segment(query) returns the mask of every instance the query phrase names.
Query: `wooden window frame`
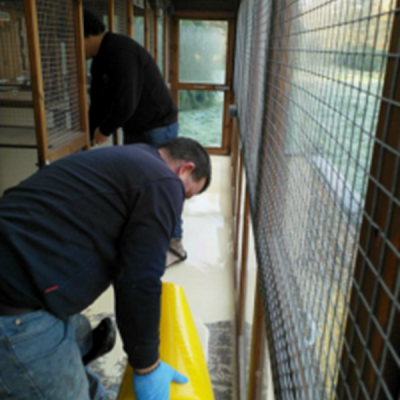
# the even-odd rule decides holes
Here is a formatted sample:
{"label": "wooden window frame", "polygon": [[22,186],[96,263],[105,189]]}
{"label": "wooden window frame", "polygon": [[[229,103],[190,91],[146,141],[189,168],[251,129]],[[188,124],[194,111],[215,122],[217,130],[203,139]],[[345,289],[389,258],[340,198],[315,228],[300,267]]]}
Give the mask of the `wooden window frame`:
{"label": "wooden window frame", "polygon": [[[226,155],[230,154],[231,148],[231,118],[229,118],[229,107],[233,102],[233,70],[234,48],[235,18],[234,14],[230,12],[176,12],[171,20],[169,36],[170,43],[169,47],[170,55],[170,63],[169,68],[171,92],[176,103],[179,104],[179,90],[218,90],[224,92],[223,124],[222,129],[222,138],[221,147],[207,147],[208,152],[213,155]],[[180,43],[179,32],[179,22],[184,19],[199,20],[209,20],[226,21],[228,25],[227,52],[226,57],[226,74],[225,83],[221,85],[197,83],[183,83],[179,82],[179,47]]]}

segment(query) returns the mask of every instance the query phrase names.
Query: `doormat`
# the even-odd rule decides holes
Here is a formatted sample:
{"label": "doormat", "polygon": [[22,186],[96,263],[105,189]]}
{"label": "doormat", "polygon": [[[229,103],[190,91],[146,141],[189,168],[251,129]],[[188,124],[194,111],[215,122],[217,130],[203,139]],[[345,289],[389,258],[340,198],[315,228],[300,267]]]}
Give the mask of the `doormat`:
{"label": "doormat", "polygon": [[235,359],[233,321],[222,321],[220,322],[206,324],[210,332],[209,346],[208,365],[209,372],[215,397],[215,400],[232,400],[236,399]]}

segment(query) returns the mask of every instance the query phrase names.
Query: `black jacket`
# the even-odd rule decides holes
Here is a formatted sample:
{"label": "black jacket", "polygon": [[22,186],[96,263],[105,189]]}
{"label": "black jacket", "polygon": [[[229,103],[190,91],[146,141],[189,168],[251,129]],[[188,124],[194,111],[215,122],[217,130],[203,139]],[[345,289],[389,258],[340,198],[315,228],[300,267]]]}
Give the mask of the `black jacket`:
{"label": "black jacket", "polygon": [[102,149],[79,153],[56,162],[40,171],[14,188],[7,191],[0,201],[0,302],[11,305],[43,308],[63,319],[80,312],[92,303],[110,284],[114,284],[117,322],[130,363],[136,368],[150,366],[158,357],[161,278],[165,269],[165,258],[170,238],[181,213],[184,197],[184,189],[181,181],[165,163],[156,150],[147,145],[142,144]]}
{"label": "black jacket", "polygon": [[92,78],[90,90],[90,129],[92,137],[95,130],[98,126],[104,135],[109,135],[118,128],[123,127],[125,135],[139,135],[151,129],[169,125],[177,121],[177,108],[153,58],[142,46],[127,36],[113,33],[106,33],[101,43],[98,53],[93,59],[91,67],[91,74]]}

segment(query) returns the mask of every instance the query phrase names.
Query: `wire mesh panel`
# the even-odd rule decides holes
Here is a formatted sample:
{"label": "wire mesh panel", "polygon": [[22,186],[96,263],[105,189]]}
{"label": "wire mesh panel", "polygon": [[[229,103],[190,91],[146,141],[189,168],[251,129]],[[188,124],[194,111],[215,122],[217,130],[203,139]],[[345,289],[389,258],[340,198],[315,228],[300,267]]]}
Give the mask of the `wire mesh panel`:
{"label": "wire mesh panel", "polygon": [[[241,3],[241,13],[243,16],[240,20],[238,35],[240,34],[241,41],[241,48],[242,52],[236,54],[237,65],[241,65],[240,84],[237,97],[239,110],[247,110],[248,100],[249,95],[247,90],[250,78],[250,63],[252,46],[251,46],[253,14],[252,11],[254,1],[248,0]],[[247,112],[242,112],[239,120],[239,124],[242,132],[248,122],[249,116]],[[237,58],[240,57],[240,60]]]}
{"label": "wire mesh panel", "polygon": [[243,71],[245,64],[241,62],[241,58],[244,53],[244,41],[246,33],[245,19],[246,15],[246,9],[247,1],[242,1],[239,12],[237,18],[237,23],[235,43],[235,57],[234,62],[235,66],[234,70],[233,83],[234,90],[237,95],[237,102],[243,101],[243,96],[238,95],[243,88],[244,82],[243,75]]}
{"label": "wire mesh panel", "polygon": [[24,15],[24,4],[23,0],[17,0],[15,1],[4,1],[0,2],[0,146],[34,147],[36,142],[34,127],[34,123],[30,69],[25,20]]}
{"label": "wire mesh panel", "polygon": [[[238,18],[238,32],[247,38],[238,39],[236,63],[244,63],[235,74],[235,86],[250,194],[259,265],[261,272],[275,391],[278,398],[292,399],[303,398],[324,399],[333,398],[398,399],[390,388],[385,373],[388,360],[397,374],[400,368],[398,343],[399,285],[399,131],[394,138],[387,133],[395,120],[399,125],[399,53],[399,34],[395,34],[389,52],[389,43],[400,9],[395,0],[287,0],[273,1],[249,0],[242,3]],[[268,44],[265,78],[265,94],[259,94],[256,83],[264,86],[258,70],[264,68],[262,55],[266,40]],[[370,248],[375,246],[370,235],[380,237],[379,255],[370,255]],[[376,222],[377,203],[385,209],[380,226]],[[258,29],[264,16],[270,18],[270,30]],[[258,139],[259,110],[262,106],[262,138]],[[376,337],[380,339],[382,354],[371,348]],[[366,227],[364,242],[359,242],[361,226]],[[357,384],[351,383],[344,377],[350,372]],[[392,63],[392,74],[385,73],[387,63]],[[374,147],[376,160],[371,171],[371,160]],[[356,367],[352,351],[358,345]],[[368,181],[373,194],[366,197]],[[382,92],[385,79],[389,81],[386,92]],[[366,383],[373,375],[375,387]],[[386,318],[374,313],[384,312]]]}
{"label": "wire mesh panel", "polygon": [[243,1],[239,15],[237,38],[235,81],[239,84],[235,87],[239,109],[241,109],[240,130],[246,134],[247,145],[244,149],[248,162],[247,168],[249,188],[251,195],[251,208],[256,211],[254,202],[257,197],[255,193],[258,187],[257,183],[259,167],[259,153],[263,116],[265,73],[270,24],[270,18],[268,4],[268,0]]}
{"label": "wire mesh panel", "polygon": [[134,40],[141,44],[143,46],[145,46],[145,42],[144,27],[145,23],[144,22],[144,12],[143,8],[140,8],[135,5],[134,10]]}
{"label": "wire mesh panel", "polygon": [[48,138],[50,148],[55,148],[81,135],[81,126],[80,113],[77,58],[74,18],[72,2],[60,2],[53,0],[42,0],[37,3],[37,11],[42,69]]}
{"label": "wire mesh panel", "polygon": [[164,75],[164,21],[164,15],[165,11],[161,8],[159,8],[157,14],[157,26],[158,24],[157,35],[158,35],[157,42],[158,65],[162,74]]}
{"label": "wire mesh panel", "polygon": [[127,35],[127,0],[114,0],[114,32],[123,34]]}
{"label": "wire mesh panel", "polygon": [[248,160],[247,166],[251,207],[255,218],[257,218],[255,213],[258,208],[256,204],[259,174],[262,170],[262,165],[260,165],[259,155],[261,146],[262,130],[264,109],[266,68],[267,62],[267,48],[269,44],[270,22],[270,17],[269,0],[257,0],[254,4],[252,12],[253,16],[252,30],[249,34],[249,42],[252,48],[250,57],[251,61],[249,75],[249,81],[246,92],[248,97],[246,106],[249,111],[246,125],[242,128],[242,132],[246,132],[247,136],[251,134],[251,138],[246,137],[247,145],[244,150]]}
{"label": "wire mesh panel", "polygon": [[366,197],[353,281],[351,299],[349,306],[347,326],[342,353],[338,397],[386,399],[398,399],[400,392],[400,281],[399,277],[400,257],[400,98],[400,0],[392,4],[396,9],[395,14],[390,8],[385,10],[389,15],[394,14],[393,24],[387,56],[387,64],[374,144]]}
{"label": "wire mesh panel", "polygon": [[148,7],[148,13],[147,11],[148,19],[148,32],[149,50],[148,48],[149,53],[153,56],[153,59],[155,56],[155,38],[154,31],[155,33],[154,26],[155,22],[154,13],[154,9],[149,6]]}

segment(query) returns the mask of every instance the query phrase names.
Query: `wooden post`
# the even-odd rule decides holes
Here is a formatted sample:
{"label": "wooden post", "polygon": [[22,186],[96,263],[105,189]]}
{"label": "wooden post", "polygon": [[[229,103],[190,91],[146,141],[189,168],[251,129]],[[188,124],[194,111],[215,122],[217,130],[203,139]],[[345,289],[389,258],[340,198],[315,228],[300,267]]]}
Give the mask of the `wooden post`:
{"label": "wooden post", "polygon": [[224,122],[222,132],[222,150],[225,154],[229,154],[231,151],[231,142],[232,138],[230,134],[231,130],[232,119],[229,116],[229,105],[233,103],[233,75],[234,53],[234,38],[235,23],[233,19],[228,19],[228,33],[227,46],[226,63],[225,61],[226,69],[226,80],[225,84],[230,88],[224,94],[224,110],[223,114]]}
{"label": "wooden post", "polygon": [[[115,5],[114,0],[108,0],[108,27],[110,32],[115,32]],[[113,145],[119,145],[119,137],[117,131],[112,132],[112,137]]]}
{"label": "wooden post", "polygon": [[169,75],[168,54],[168,48],[167,46],[169,45],[170,39],[168,35],[168,26],[169,18],[170,18],[166,11],[167,10],[164,10],[163,15],[163,70],[164,80],[169,83]]}
{"label": "wooden post", "polygon": [[132,39],[134,36],[134,9],[133,0],[127,0],[126,4],[127,6],[126,12],[127,14],[127,35],[131,37]]}
{"label": "wooden post", "polygon": [[179,108],[179,95],[178,91],[179,73],[179,20],[175,17],[170,18],[169,47],[170,62],[169,63],[169,74],[171,86],[171,93],[173,98],[175,102]]}
{"label": "wooden post", "polygon": [[110,32],[114,32],[115,31],[114,16],[115,13],[114,0],[108,0],[108,28]]}
{"label": "wooden post", "polygon": [[254,303],[253,321],[250,356],[250,363],[248,377],[248,395],[247,400],[257,400],[257,393],[261,393],[261,388],[263,376],[262,373],[263,369],[265,344],[265,336],[264,315],[261,295],[259,286],[260,284],[258,276],[259,272],[257,272],[257,276],[256,283]]}
{"label": "wooden post", "polygon": [[247,276],[248,254],[249,223],[249,196],[247,190],[246,191],[243,221],[242,251],[241,258],[241,265],[240,276],[239,289],[238,312],[238,319],[237,334],[238,336],[242,335],[243,331],[244,318],[245,308],[245,300],[246,288]]}
{"label": "wooden post", "polygon": [[73,2],[74,6],[75,35],[77,57],[78,75],[79,96],[80,112],[81,130],[86,133],[86,142],[85,149],[90,149],[90,138],[88,114],[87,90],[86,85],[87,78],[86,69],[86,62],[84,44],[83,8],[82,0],[77,0]]}
{"label": "wooden post", "polygon": [[146,50],[150,51],[149,31],[149,8],[147,0],[144,0],[144,46],[146,49]]}
{"label": "wooden post", "polygon": [[49,162],[49,155],[45,106],[44,92],[39,37],[37,15],[36,0],[24,0],[24,7],[27,32],[27,37],[29,53],[32,88],[32,93],[34,112],[37,147],[38,149],[38,164],[40,168],[48,164]]}
{"label": "wooden post", "polygon": [[153,24],[154,44],[154,58],[156,63],[158,64],[158,20],[158,8],[159,7],[155,6],[153,12]]}
{"label": "wooden post", "polygon": [[232,210],[233,218],[234,216],[235,207],[236,195],[235,197],[237,186],[236,188],[237,181],[238,147],[237,127],[238,123],[237,118],[232,118],[231,128],[230,131],[230,135],[232,136],[231,141],[230,165],[231,167],[231,178]]}
{"label": "wooden post", "polygon": [[238,256],[239,237],[240,215],[242,191],[243,165],[243,152],[240,148],[240,139],[238,136],[238,151],[239,161],[237,169],[237,185],[235,201],[235,210],[234,210],[236,218],[235,224],[234,237],[234,259],[236,263]]}

